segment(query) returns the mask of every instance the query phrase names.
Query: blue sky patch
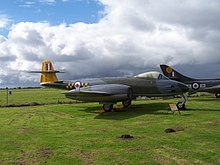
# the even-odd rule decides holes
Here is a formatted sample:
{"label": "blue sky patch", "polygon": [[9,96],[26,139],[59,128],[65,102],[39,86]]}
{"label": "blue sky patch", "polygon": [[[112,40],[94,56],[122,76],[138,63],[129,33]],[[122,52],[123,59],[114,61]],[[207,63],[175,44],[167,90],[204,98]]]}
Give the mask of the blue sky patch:
{"label": "blue sky patch", "polygon": [[[13,1],[7,1],[1,2],[0,9],[0,16],[0,20],[4,18],[8,20],[7,24],[10,24],[22,22],[48,22],[52,25],[57,25],[63,23],[72,24],[78,22],[91,23],[95,23],[100,20],[102,16],[101,12],[103,11],[103,7],[98,1],[94,0],[34,0],[15,0]],[[4,35],[8,31],[10,26],[8,25],[4,27],[0,27],[0,33]]]}

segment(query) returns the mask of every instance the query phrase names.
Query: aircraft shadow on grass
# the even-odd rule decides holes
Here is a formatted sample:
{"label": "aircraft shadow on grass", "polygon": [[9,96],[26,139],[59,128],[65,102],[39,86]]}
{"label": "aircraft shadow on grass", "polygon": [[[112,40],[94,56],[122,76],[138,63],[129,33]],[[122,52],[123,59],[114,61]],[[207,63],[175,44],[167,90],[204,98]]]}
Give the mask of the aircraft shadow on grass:
{"label": "aircraft shadow on grass", "polygon": [[205,111],[209,112],[207,111],[214,112],[220,112],[220,110],[216,110],[211,108],[206,109],[208,108],[205,109],[201,107],[199,108],[191,108],[186,110],[193,111],[199,111],[197,112],[202,111],[207,112]]}
{"label": "aircraft shadow on grass", "polygon": [[[169,105],[166,103],[149,103],[145,104],[141,104],[133,105],[129,108],[118,108],[117,106],[115,107],[113,112],[99,112],[100,108],[101,110],[100,106],[93,107],[87,108],[81,111],[84,111],[88,113],[97,113],[97,117],[96,115],[95,119],[117,120],[123,120],[140,116],[148,114],[154,114],[156,119],[157,114],[158,115],[173,115],[172,113],[168,111],[169,109]],[[184,116],[190,114],[183,114]]]}

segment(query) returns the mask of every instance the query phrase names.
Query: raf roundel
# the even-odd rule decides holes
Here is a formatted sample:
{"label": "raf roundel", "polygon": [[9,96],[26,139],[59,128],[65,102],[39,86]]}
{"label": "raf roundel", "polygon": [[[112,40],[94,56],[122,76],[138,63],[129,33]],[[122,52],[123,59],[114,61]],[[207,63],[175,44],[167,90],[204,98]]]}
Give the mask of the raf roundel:
{"label": "raf roundel", "polygon": [[78,81],[77,83],[76,81],[74,85],[76,90],[79,90],[81,86],[81,82]]}
{"label": "raf roundel", "polygon": [[200,88],[200,85],[197,83],[193,83],[192,86],[193,89],[196,90]]}

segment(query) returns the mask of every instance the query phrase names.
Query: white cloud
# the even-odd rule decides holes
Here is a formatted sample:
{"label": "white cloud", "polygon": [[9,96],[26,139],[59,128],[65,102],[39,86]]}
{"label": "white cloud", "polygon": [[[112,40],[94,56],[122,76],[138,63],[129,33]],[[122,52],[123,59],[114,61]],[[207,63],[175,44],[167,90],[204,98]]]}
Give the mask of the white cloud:
{"label": "white cloud", "polygon": [[33,6],[36,2],[32,1],[24,1],[26,2],[21,2],[25,4],[20,4],[19,7],[27,7],[28,8]]}
{"label": "white cloud", "polygon": [[56,2],[56,0],[44,0],[32,1],[34,0],[30,1],[32,0],[28,1],[21,1],[23,0],[19,1],[20,2],[19,7],[22,7],[27,8],[32,7],[38,3],[49,5],[54,5]]}
{"label": "white cloud", "polygon": [[43,3],[51,5],[52,4],[56,3],[56,0],[37,0],[41,3]]}
{"label": "white cloud", "polygon": [[4,14],[0,14],[0,28],[6,28],[8,26],[11,21],[9,17],[8,16]]}
{"label": "white cloud", "polygon": [[[159,68],[159,64],[164,63],[173,65],[184,64],[205,64],[220,63],[219,53],[220,49],[220,27],[220,14],[219,10],[220,4],[217,0],[210,1],[206,0],[187,0],[183,1],[175,0],[171,2],[167,0],[120,0],[100,0],[105,6],[104,17],[97,23],[91,24],[79,23],[67,25],[61,24],[57,26],[53,26],[47,23],[20,22],[12,27],[7,39],[0,39],[0,54],[2,70],[7,70],[8,77],[17,70],[35,70],[41,68],[41,61],[44,59],[51,59],[57,68],[62,68],[70,71],[69,74],[65,74],[62,78],[71,79],[65,75],[72,76],[71,78],[88,77],[111,76],[134,73],[152,68]],[[38,78],[28,76],[27,80],[33,80],[38,81]],[[18,81],[25,80],[24,74],[20,80],[18,75]],[[56,1],[43,1],[53,3]]]}

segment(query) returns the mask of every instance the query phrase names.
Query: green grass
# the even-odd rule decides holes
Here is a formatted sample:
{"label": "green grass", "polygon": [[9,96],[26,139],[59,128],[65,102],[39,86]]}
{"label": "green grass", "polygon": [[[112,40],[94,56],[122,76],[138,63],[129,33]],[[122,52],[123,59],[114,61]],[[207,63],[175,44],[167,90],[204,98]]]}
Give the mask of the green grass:
{"label": "green grass", "polygon": [[[38,89],[11,89],[8,91],[12,91],[12,95],[8,95],[8,104],[11,105],[15,105],[35,103],[44,104],[52,103],[56,103],[59,101],[70,101],[70,100],[65,98],[65,95],[61,94],[61,92],[65,92],[63,90],[59,90],[46,88],[42,88]],[[0,90],[0,105],[7,105],[7,99],[6,90]]]}
{"label": "green grass", "polygon": [[[220,101],[210,96],[204,96],[190,98],[186,105],[189,110],[185,111],[181,111],[181,115],[168,113],[168,103],[175,103],[178,99],[163,100],[133,101],[135,107],[123,110],[119,112],[103,113],[97,113],[100,109],[101,105],[94,103],[90,103],[66,105],[49,105],[39,106],[4,108],[0,108],[0,164],[80,164],[181,164],[220,164],[220,159],[219,155],[220,151],[220,121],[219,117],[220,111]],[[177,127],[184,128],[184,131],[180,131],[173,133],[164,133],[165,128],[175,128]],[[119,137],[124,134],[129,134],[135,137],[132,139],[124,140]],[[54,91],[54,97],[58,96]],[[30,101],[28,97],[26,101]],[[41,98],[43,103],[45,101]]]}

